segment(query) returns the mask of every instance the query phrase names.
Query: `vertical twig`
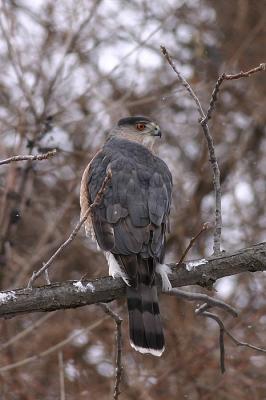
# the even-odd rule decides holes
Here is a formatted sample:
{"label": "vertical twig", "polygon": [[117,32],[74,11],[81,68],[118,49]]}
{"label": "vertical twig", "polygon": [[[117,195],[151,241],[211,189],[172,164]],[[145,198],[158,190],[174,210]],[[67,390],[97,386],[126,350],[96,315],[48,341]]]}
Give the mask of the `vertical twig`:
{"label": "vertical twig", "polygon": [[59,373],[60,391],[60,400],[64,400],[66,399],[65,392],[65,387],[64,372],[64,368],[63,355],[62,351],[59,351],[58,353],[58,357]]}
{"label": "vertical twig", "polygon": [[220,172],[215,152],[214,142],[208,126],[208,121],[211,117],[212,113],[214,109],[220,87],[224,80],[234,80],[242,78],[246,78],[255,73],[266,70],[266,64],[262,62],[259,66],[244,72],[242,71],[236,74],[227,74],[223,73],[218,79],[213,90],[206,116],[200,102],[194,91],[189,84],[176,68],[167,50],[164,46],[161,46],[161,50],[164,56],[176,74],[180,82],[186,89],[195,102],[200,116],[199,122],[201,125],[207,142],[211,165],[213,172],[213,178],[215,197],[215,218],[214,241],[213,247],[214,255],[220,254],[221,248],[222,217],[221,210],[221,195]]}
{"label": "vertical twig", "polygon": [[99,305],[107,315],[108,315],[115,321],[116,325],[116,361],[115,359],[116,369],[115,382],[113,394],[113,398],[114,400],[118,400],[118,398],[121,392],[120,391],[120,385],[122,377],[123,368],[122,363],[122,318],[109,307],[104,303],[99,303]]}
{"label": "vertical twig", "polygon": [[123,369],[122,364],[122,320],[120,317],[116,322],[116,377],[114,391],[114,400],[117,400],[119,396],[120,392],[120,384],[121,382]]}
{"label": "vertical twig", "polygon": [[[200,102],[194,91],[189,84],[175,66],[167,50],[164,46],[161,46],[161,50],[164,56],[176,74],[178,79],[181,83],[186,89],[196,104],[200,117],[199,121],[201,125],[207,142],[210,159],[211,166],[212,166],[215,197],[215,219],[214,240],[213,251],[216,256],[220,251],[221,245],[220,246],[221,238],[222,221],[221,208],[221,196],[220,173],[219,166],[217,161],[213,139],[210,132],[209,128],[207,124],[206,117],[203,110]],[[204,123],[201,122],[204,121]]]}
{"label": "vertical twig", "polygon": [[225,356],[224,337],[224,332],[225,332],[223,323],[222,322],[218,316],[214,314],[207,311],[203,311],[197,314],[203,316],[210,318],[216,321],[219,327],[220,333],[219,332],[219,337],[220,357],[220,367],[221,373],[224,373],[226,371],[225,368]]}

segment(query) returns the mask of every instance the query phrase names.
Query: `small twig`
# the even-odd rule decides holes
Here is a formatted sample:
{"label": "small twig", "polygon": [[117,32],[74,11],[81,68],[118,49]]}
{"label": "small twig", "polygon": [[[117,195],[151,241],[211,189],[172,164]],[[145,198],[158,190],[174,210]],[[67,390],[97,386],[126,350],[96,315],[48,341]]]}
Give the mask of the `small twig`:
{"label": "small twig", "polygon": [[200,114],[201,118],[203,118],[206,116],[205,115],[200,102],[193,89],[181,74],[176,68],[172,60],[172,59],[167,50],[163,45],[160,46],[162,53],[176,74],[178,78],[181,83],[186,89],[195,102],[197,106],[199,114]]}
{"label": "small twig", "polygon": [[203,311],[202,308],[203,306],[197,309],[196,312],[197,314],[201,313],[205,311],[207,304],[209,308],[210,307],[218,307],[225,310],[226,311],[235,317],[239,316],[238,315],[237,311],[231,306],[224,302],[220,300],[211,297],[205,294],[188,292],[176,288],[172,288],[171,291],[167,292],[167,294],[173,295],[178,297],[183,298],[189,301],[202,301],[205,303],[207,303]]}
{"label": "small twig", "polygon": [[217,95],[221,85],[224,80],[232,80],[247,77],[257,72],[266,70],[266,64],[262,63],[257,67],[245,72],[241,72],[237,74],[222,74],[217,81],[212,94],[209,107],[205,116],[200,102],[194,91],[189,84],[175,66],[170,55],[165,47],[161,45],[161,50],[165,58],[176,74],[180,82],[186,89],[195,102],[201,119],[199,121],[202,127],[205,137],[207,141],[211,164],[213,172],[213,179],[215,195],[215,219],[214,242],[213,250],[215,255],[219,254],[221,250],[221,235],[222,225],[221,202],[221,195],[220,172],[215,152],[214,143],[207,123],[210,118],[217,100]]}
{"label": "small twig", "polygon": [[234,80],[242,78],[247,78],[251,75],[258,72],[266,70],[266,64],[262,62],[259,66],[249,70],[245,72],[241,71],[240,73],[234,74],[227,74],[223,73],[218,79],[216,83],[212,93],[211,98],[207,112],[205,118],[202,119],[201,124],[205,125],[210,118],[211,120],[211,115],[214,109],[220,87],[224,80]]}
{"label": "small twig", "polygon": [[241,346],[250,348],[257,351],[264,353],[266,353],[266,349],[261,348],[253,345],[246,342],[238,341],[240,340],[236,339],[224,326],[224,331],[227,335],[237,346]]}
{"label": "small twig", "polygon": [[199,314],[210,309],[212,306],[210,304],[206,303],[202,304],[201,306],[197,307],[197,309],[195,311],[196,314]]}
{"label": "small twig", "polygon": [[3,160],[0,161],[0,165],[8,164],[12,162],[23,161],[33,161],[38,160],[38,161],[42,160],[46,160],[54,156],[57,152],[57,150],[55,149],[51,151],[46,152],[48,153],[33,155],[19,155],[11,157],[7,159]]}
{"label": "small twig", "polygon": [[221,372],[224,373],[225,371],[225,364],[224,357],[225,353],[224,344],[224,333],[238,346],[248,347],[249,348],[257,351],[266,354],[266,349],[261,348],[248,343],[240,341],[231,334],[225,327],[221,319],[215,314],[205,311],[202,306],[202,310],[198,309],[196,312],[197,315],[201,315],[212,319],[216,321],[219,326],[220,330],[220,362]]}
{"label": "small twig", "polygon": [[122,363],[122,319],[116,323],[116,344],[117,348],[116,355],[116,378],[115,383],[113,396],[114,400],[117,400],[119,396],[120,392],[120,385],[122,377],[123,368]]}
{"label": "small twig", "polygon": [[64,400],[66,399],[65,392],[65,388],[64,371],[63,355],[62,351],[59,351],[58,354],[58,359],[59,373],[60,391],[60,400]]}
{"label": "small twig", "polygon": [[194,91],[185,79],[176,68],[167,50],[164,46],[161,46],[161,50],[164,56],[176,74],[178,78],[182,85],[186,88],[188,92],[195,102],[200,116],[200,120],[199,121],[201,125],[207,142],[210,158],[210,162],[212,167],[215,197],[215,218],[214,241],[213,250],[215,255],[220,254],[221,242],[222,216],[221,211],[221,196],[220,173],[219,167],[216,156],[213,139],[206,121],[203,125],[202,121],[205,120],[205,115],[200,102]]}
{"label": "small twig", "polygon": [[35,280],[43,273],[49,268],[55,259],[63,250],[66,247],[74,240],[78,233],[81,227],[87,219],[92,210],[100,204],[102,200],[107,184],[111,178],[111,172],[109,171],[106,176],[102,184],[100,189],[97,194],[94,201],[88,208],[83,217],[76,226],[70,235],[67,240],[64,241],[61,245],[50,258],[37,272],[34,271],[31,278],[30,279],[27,286],[28,288],[32,288],[32,285]]}
{"label": "small twig", "polygon": [[225,368],[225,356],[224,337],[224,333],[225,331],[224,326],[222,322],[218,316],[212,313],[205,311],[204,311],[199,314],[199,315],[204,316],[208,318],[210,318],[216,321],[219,326],[220,332],[219,336],[220,356],[220,365],[221,373],[223,373],[226,371]]}
{"label": "small twig", "polygon": [[120,316],[109,307],[106,303],[101,303],[101,302],[97,304],[99,307],[117,323],[122,322],[122,320]]}
{"label": "small twig", "polygon": [[104,303],[99,303],[99,305],[107,315],[109,315],[115,321],[116,325],[116,362],[115,360],[116,366],[116,372],[114,389],[113,396],[113,400],[117,400],[121,392],[120,391],[120,385],[122,377],[123,368],[122,363],[122,322],[122,318],[109,307]]}
{"label": "small twig", "polygon": [[207,230],[209,228],[208,223],[204,223],[202,226],[201,230],[191,239],[188,245],[180,259],[176,264],[176,267],[179,267],[182,263],[195,242],[203,232]]}

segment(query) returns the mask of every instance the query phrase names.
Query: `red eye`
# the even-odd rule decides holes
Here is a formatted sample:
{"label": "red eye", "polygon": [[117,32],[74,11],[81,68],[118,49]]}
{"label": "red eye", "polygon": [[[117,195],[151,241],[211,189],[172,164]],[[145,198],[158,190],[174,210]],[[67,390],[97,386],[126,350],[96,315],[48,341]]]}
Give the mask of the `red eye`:
{"label": "red eye", "polygon": [[144,123],[138,123],[137,122],[136,127],[139,131],[143,131],[145,128],[146,127]]}

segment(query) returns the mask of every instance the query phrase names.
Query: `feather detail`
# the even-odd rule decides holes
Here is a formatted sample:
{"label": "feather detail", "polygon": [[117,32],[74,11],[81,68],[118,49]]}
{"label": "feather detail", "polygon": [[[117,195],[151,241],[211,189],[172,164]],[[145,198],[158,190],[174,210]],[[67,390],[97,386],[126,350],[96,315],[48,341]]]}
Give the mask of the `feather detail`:
{"label": "feather detail", "polygon": [[[80,215],[80,219],[82,219],[86,213],[90,205],[89,197],[88,178],[89,171],[91,166],[91,161],[87,166],[83,173],[81,181],[80,194],[80,204],[81,210]],[[95,236],[92,224],[91,216],[90,214],[84,224],[86,236],[90,237],[94,240],[95,240]]]}
{"label": "feather detail", "polygon": [[157,290],[153,276],[150,272],[150,268],[149,263],[153,264],[153,260],[145,260],[138,258],[138,262],[142,264],[138,271],[137,281],[134,287],[127,287],[127,300],[129,319],[129,330],[131,346],[136,350],[142,353],[148,353],[160,357],[164,350],[164,337],[159,308]]}

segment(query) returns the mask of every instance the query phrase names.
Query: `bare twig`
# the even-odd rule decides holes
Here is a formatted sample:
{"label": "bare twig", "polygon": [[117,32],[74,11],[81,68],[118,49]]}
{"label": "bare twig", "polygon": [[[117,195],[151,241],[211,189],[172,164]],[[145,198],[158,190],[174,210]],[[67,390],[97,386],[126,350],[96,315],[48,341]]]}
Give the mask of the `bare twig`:
{"label": "bare twig", "polygon": [[225,331],[224,326],[220,318],[216,315],[212,313],[205,311],[202,312],[198,314],[198,315],[213,319],[214,320],[216,321],[219,326],[220,332],[219,336],[220,356],[220,365],[221,373],[224,373],[225,371],[225,356],[224,337],[224,333]]}
{"label": "bare twig", "polygon": [[61,245],[50,258],[37,272],[33,272],[32,276],[29,281],[27,287],[32,289],[32,285],[35,280],[43,273],[49,268],[55,259],[63,250],[66,247],[74,240],[78,233],[81,227],[87,219],[92,210],[100,204],[102,200],[106,187],[111,178],[111,172],[109,171],[104,179],[100,189],[97,194],[94,201],[88,208],[83,217],[76,226],[70,235],[67,240],[64,241]]}
{"label": "bare twig", "polygon": [[1,367],[0,368],[0,373],[2,373],[16,368],[21,367],[35,361],[37,361],[61,349],[72,341],[77,337],[83,334],[85,334],[93,330],[99,326],[106,320],[107,316],[104,317],[83,329],[68,336],[68,337],[54,345],[50,347],[46,350],[40,353],[24,359],[8,365]]}
{"label": "bare twig", "polygon": [[[52,215],[54,217],[46,221],[46,228],[42,225],[43,233],[38,242],[37,242],[35,247],[35,251],[31,259],[25,264],[24,260],[20,258],[19,260],[20,272],[18,273],[14,282],[14,287],[18,287],[25,283],[25,279],[28,275],[29,271],[32,271],[33,266],[41,262],[48,251],[51,251],[51,244],[49,240],[50,235],[54,232],[59,223],[64,217],[68,211],[73,201],[76,191],[72,190],[65,200],[65,201],[61,208],[57,209],[56,215]],[[62,241],[58,239],[53,242],[54,249],[56,249]]]}
{"label": "bare twig", "polygon": [[238,346],[248,347],[249,348],[255,350],[259,352],[266,353],[266,349],[255,346],[246,342],[238,341],[240,340],[236,339],[224,326],[224,331],[231,340]]}
{"label": "bare twig", "polygon": [[186,89],[195,102],[200,116],[200,123],[207,141],[211,165],[212,165],[215,196],[215,219],[214,242],[213,251],[214,249],[214,254],[219,254],[221,247],[220,243],[221,243],[222,218],[221,211],[221,196],[220,173],[219,167],[216,156],[213,140],[207,123],[210,118],[214,108],[220,86],[224,80],[233,80],[248,77],[251,75],[260,71],[265,71],[266,67],[266,63],[262,63],[257,67],[245,72],[241,72],[237,74],[222,74],[218,79],[212,94],[209,107],[205,116],[200,102],[194,91],[189,84],[175,66],[170,55],[165,47],[161,45],[161,50],[166,59],[176,74],[181,83]]}
{"label": "bare twig", "polygon": [[117,400],[121,392],[120,391],[120,385],[122,377],[123,368],[122,363],[122,322],[122,318],[109,307],[105,304],[103,303],[99,303],[99,306],[103,309],[105,313],[113,318],[116,324],[116,362],[115,360],[116,366],[116,373],[114,390],[113,395],[113,400]]}
{"label": "bare twig", "polygon": [[30,155],[21,155],[13,156],[7,159],[3,160],[0,161],[0,165],[8,164],[12,162],[23,161],[33,161],[38,160],[38,161],[42,160],[46,160],[54,156],[57,152],[57,150],[53,150],[44,154]]}
{"label": "bare twig", "polygon": [[161,50],[164,56],[176,74],[182,85],[186,88],[188,92],[195,102],[200,116],[200,123],[202,127],[207,143],[210,157],[210,162],[212,167],[213,173],[213,177],[215,197],[215,219],[214,242],[213,249],[215,254],[219,254],[221,246],[221,232],[222,226],[221,203],[221,196],[220,173],[219,166],[217,160],[213,140],[207,123],[202,124],[202,121],[205,120],[205,115],[200,102],[194,91],[189,84],[176,68],[167,50],[164,46],[161,46]]}
{"label": "bare twig", "polygon": [[[208,305],[208,307],[218,307],[223,309],[235,317],[237,317],[238,314],[236,310],[231,306],[222,301],[215,298],[209,296],[205,294],[199,293],[186,292],[176,288],[172,288],[172,290],[168,292],[167,293],[184,299],[190,301],[202,301]],[[196,311],[199,313],[199,309],[202,314],[202,308],[200,308]]]}
{"label": "bare twig", "polygon": [[60,400],[64,400],[66,399],[65,392],[65,387],[64,372],[64,368],[63,355],[62,351],[59,351],[58,354],[58,359],[59,373],[60,391]]}
{"label": "bare twig", "polygon": [[251,76],[253,74],[261,71],[265,71],[266,69],[266,64],[262,62],[259,66],[249,70],[245,72],[241,71],[240,73],[234,74],[227,74],[223,73],[218,79],[216,83],[212,93],[211,98],[207,112],[205,117],[201,122],[201,124],[205,125],[210,118],[211,120],[211,115],[214,109],[220,87],[224,80],[234,80],[242,78],[247,78]]}
{"label": "bare twig", "polygon": [[180,259],[176,265],[176,267],[179,267],[181,265],[189,251],[192,247],[195,242],[203,232],[207,230],[209,226],[208,227],[208,223],[204,223],[201,229],[190,241],[188,245]]}
{"label": "bare twig", "polygon": [[114,400],[118,399],[120,392],[120,384],[122,376],[123,369],[122,364],[122,319],[120,319],[116,324],[116,343],[117,347],[116,356],[116,378],[114,390],[114,395],[113,393]]}
{"label": "bare twig", "polygon": [[170,55],[165,47],[161,45],[160,47],[162,52],[162,53],[176,74],[178,78],[178,79],[188,92],[195,102],[197,106],[198,111],[202,119],[205,115],[200,102],[193,89],[192,88],[182,75],[177,69],[174,64]]}
{"label": "bare twig", "polygon": [[231,334],[225,327],[221,319],[215,314],[205,311],[200,311],[200,309],[199,309],[195,311],[197,315],[204,316],[212,319],[216,321],[219,326],[220,330],[220,335],[219,339],[220,347],[220,364],[221,372],[224,373],[225,371],[225,362],[224,358],[225,354],[224,343],[224,334],[225,334],[238,346],[248,347],[249,348],[265,354],[266,356],[266,349],[255,346],[246,342],[244,342],[240,341]]}

